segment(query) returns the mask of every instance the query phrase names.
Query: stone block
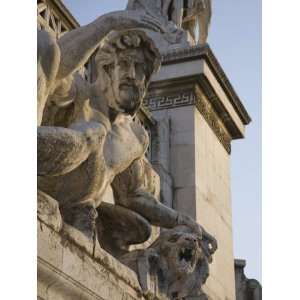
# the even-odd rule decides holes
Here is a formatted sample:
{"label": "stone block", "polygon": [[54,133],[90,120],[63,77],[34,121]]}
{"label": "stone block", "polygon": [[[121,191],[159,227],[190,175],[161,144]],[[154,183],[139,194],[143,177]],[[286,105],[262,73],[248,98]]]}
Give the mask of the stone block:
{"label": "stone block", "polygon": [[89,250],[89,246],[83,247],[84,240],[79,231],[71,230],[65,226],[60,233],[56,232],[48,226],[38,221],[38,298],[44,300],[71,300],[80,299],[93,300],[97,299],[106,300],[137,300],[144,299],[139,284],[136,274],[131,270],[119,262],[103,250],[99,248],[96,249],[94,255]]}

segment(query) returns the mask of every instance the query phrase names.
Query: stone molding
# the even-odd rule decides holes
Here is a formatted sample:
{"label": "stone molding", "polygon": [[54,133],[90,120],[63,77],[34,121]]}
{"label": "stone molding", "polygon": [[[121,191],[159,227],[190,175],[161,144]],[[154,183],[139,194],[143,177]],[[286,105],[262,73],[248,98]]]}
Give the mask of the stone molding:
{"label": "stone molding", "polygon": [[196,99],[195,95],[193,91],[189,91],[185,92],[182,92],[171,95],[161,96],[151,96],[145,99],[144,101],[144,105],[151,111],[174,108],[184,106],[190,105],[194,105],[196,101],[194,100]]}
{"label": "stone molding", "polygon": [[198,89],[196,89],[196,99],[197,99],[195,104],[197,108],[217,137],[229,155],[231,152],[231,141],[232,139],[230,135],[225,128],[222,122],[216,112],[212,106],[206,98],[201,95]]}
{"label": "stone molding", "polygon": [[208,44],[204,45],[198,45],[186,48],[177,48],[162,54],[162,64],[165,65],[177,63],[190,60],[199,59],[203,58],[207,62],[218,81],[224,90],[230,101],[245,125],[249,124],[252,121],[249,115],[238,96],[218,61]]}
{"label": "stone molding", "polygon": [[151,96],[145,99],[144,104],[147,107],[152,111],[160,110],[165,109],[171,109],[184,106],[195,105],[199,111],[213,131],[225,149],[230,155],[231,151],[231,143],[232,137],[225,128],[223,121],[210,103],[212,99],[207,100],[203,95],[197,86],[195,89],[183,92],[179,92],[172,94],[167,95]]}
{"label": "stone molding", "polygon": [[174,65],[190,61],[197,61],[201,60],[207,65],[209,69],[228,99],[229,103],[240,123],[236,123],[235,117],[220,97],[219,93],[210,81],[211,80],[205,72],[199,70],[199,73],[189,75],[176,78],[169,78],[156,80],[151,82],[148,93],[144,101],[144,105],[151,111],[176,108],[191,105],[195,105],[226,150],[230,155],[231,151],[231,140],[236,139],[244,138],[244,130],[240,127],[249,123],[251,120],[247,112],[235,92],[225,74],[208,45],[176,49],[163,54],[163,66]]}
{"label": "stone molding", "polygon": [[[209,76],[204,71],[199,69],[199,73],[187,75],[183,75],[180,77],[172,77],[164,79],[162,78],[151,82],[148,93],[144,101],[144,105],[151,111],[174,108],[190,105],[196,105],[196,100],[195,95],[197,90],[209,101],[218,117],[222,122],[231,139],[237,139],[244,138],[244,132],[243,127],[250,122],[250,118],[241,118],[239,113],[232,103],[232,99],[227,96],[224,89],[220,84],[219,87],[215,87]],[[192,59],[196,61],[202,61],[209,69],[217,83],[219,84],[219,80],[211,66],[207,64],[207,62],[204,56],[198,57]],[[227,106],[220,97],[218,90],[218,88],[221,88],[228,104]],[[181,61],[174,61],[168,60],[175,65]],[[239,121],[237,122],[237,117]]]}

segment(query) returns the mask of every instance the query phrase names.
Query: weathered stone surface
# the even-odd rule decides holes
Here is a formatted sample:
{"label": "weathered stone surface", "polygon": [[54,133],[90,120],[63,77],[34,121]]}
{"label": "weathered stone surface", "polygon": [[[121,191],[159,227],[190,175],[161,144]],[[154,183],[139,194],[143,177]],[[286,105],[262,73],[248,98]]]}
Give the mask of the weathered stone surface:
{"label": "weathered stone surface", "polygon": [[[75,229],[71,230],[64,228],[58,233],[45,224],[38,221],[38,298],[45,300],[62,300],[87,299],[116,300],[127,299],[133,300],[144,299],[135,273],[123,265],[100,248],[97,248],[94,255],[86,246],[89,241],[84,241],[84,237],[80,232]],[[89,242],[92,248],[92,243]]]}
{"label": "weathered stone surface", "polygon": [[[139,238],[135,238],[132,232],[132,244],[146,241],[149,236],[150,224],[170,228],[181,224],[185,224],[201,232],[202,228],[189,217],[181,215],[157,201],[159,194],[159,182],[155,173],[144,157],[148,144],[148,134],[140,124],[133,121],[133,117],[140,106],[152,73],[158,69],[160,56],[151,39],[142,30],[126,30],[121,32],[112,31],[103,40],[95,58],[97,70],[97,76],[95,82],[89,87],[90,93],[82,93],[91,98],[69,99],[74,107],[74,116],[66,120],[66,127],[56,126],[55,120],[51,127],[44,124],[38,128],[38,183],[39,189],[58,201],[63,218],[67,223],[82,231],[90,240],[96,240],[96,225],[102,197],[111,183],[116,204],[133,211],[141,216],[140,220],[144,219],[144,226],[138,228],[144,230],[144,234],[136,233]],[[127,240],[119,245],[119,252],[122,248],[130,246],[131,241]],[[101,224],[104,229],[110,227],[110,234],[114,226],[103,224],[104,217]],[[71,93],[65,93],[64,101],[71,97]],[[74,80],[72,84],[77,88],[78,81]],[[71,49],[75,52],[76,48],[73,43]],[[54,92],[51,97],[56,97]],[[62,87],[58,87],[59,93]],[[132,226],[131,231],[136,227]]]}
{"label": "weathered stone surface", "polygon": [[116,257],[120,257],[123,253],[128,253],[130,245],[140,244],[149,239],[152,229],[150,223],[140,215],[130,210],[118,205],[113,205],[106,203],[101,203],[99,211],[99,216],[97,225],[98,239],[101,247]]}
{"label": "weathered stone surface", "polygon": [[47,102],[62,106],[72,103],[82,97],[86,100],[85,90],[83,86],[78,89],[78,83],[72,75],[82,67],[97,48],[105,36],[112,30],[122,30],[134,28],[158,29],[148,20],[153,20],[153,17],[149,18],[145,13],[132,11],[121,11],[104,15],[87,25],[67,33],[57,41],[52,35],[45,31],[38,31],[37,49],[38,55],[38,110],[38,125],[42,124],[43,115]]}
{"label": "weathered stone surface", "polygon": [[[159,157],[163,158],[169,155],[170,166],[168,170],[172,179],[173,195],[171,205],[177,210],[189,215],[197,220],[218,239],[218,250],[215,254],[213,262],[210,266],[210,275],[203,287],[204,291],[210,299],[217,300],[235,300],[233,252],[231,202],[230,187],[230,144],[232,139],[243,138],[245,130],[245,126],[250,122],[250,118],[212,52],[207,45],[173,50],[163,56],[163,65],[159,72],[153,76],[145,103],[153,114],[154,118],[162,119],[169,124],[169,135],[164,133],[168,138],[169,143],[164,144],[160,149]],[[161,159],[166,166],[165,160]]]}
{"label": "weathered stone surface", "polygon": [[[160,65],[160,55],[152,40],[141,28],[160,28],[153,16],[147,22],[147,15],[140,11],[111,14],[98,18],[95,22],[66,34],[57,41],[45,32],[38,32],[38,187],[42,196],[39,202],[40,229],[48,234],[48,245],[44,236],[39,237],[46,245],[39,245],[41,278],[53,277],[54,282],[41,293],[47,299],[59,299],[99,297],[103,299],[137,299],[139,292],[124,275],[117,290],[124,282],[133,289],[117,295],[112,294],[112,285],[107,285],[103,275],[108,269],[108,277],[115,277],[114,261],[103,254],[98,242],[106,250],[116,257],[127,255],[133,257],[139,250],[130,252],[130,246],[146,242],[151,235],[151,225],[168,228],[184,225],[186,231],[180,231],[180,237],[176,238],[175,244],[193,243],[194,248],[175,251],[168,243],[168,233],[163,233],[156,243],[145,250],[140,250],[152,253],[156,246],[160,253],[167,249],[173,253],[163,260],[163,280],[158,276],[154,286],[162,286],[163,294],[169,298],[180,299],[200,288],[207,276],[207,265],[217,247],[216,240],[189,216],[177,212],[159,202],[160,187],[159,178],[145,157],[149,141],[148,133],[139,122],[135,122],[134,118],[143,101],[152,74],[156,72]],[[95,80],[91,83],[86,82],[74,73],[81,66],[98,46],[95,56]],[[204,278],[201,271],[193,272],[197,268],[200,257],[206,261]],[[155,298],[156,293],[149,295],[145,279],[139,278],[147,298]],[[110,188],[113,193],[113,204],[103,202]],[[64,290],[64,285],[74,280],[78,283],[79,289],[69,286]],[[144,270],[141,274],[147,273],[147,259],[140,265]],[[172,254],[185,256],[176,266],[177,261]],[[111,22],[115,22],[111,28],[126,27],[121,30],[112,30],[108,33]],[[185,276],[190,273],[197,274],[189,281]],[[95,260],[105,267],[99,271]],[[104,285],[101,291],[96,289],[102,282]],[[179,275],[181,283],[173,284]],[[140,25],[138,29],[131,29],[133,25]],[[49,253],[50,248],[55,248],[54,253]],[[195,259],[186,260],[195,254]],[[85,291],[87,287],[92,293]],[[171,231],[172,239],[175,233]]]}
{"label": "weathered stone surface", "polygon": [[128,2],[127,9],[132,10],[144,11],[155,19],[158,19],[162,26],[163,30],[163,34],[154,36],[154,40],[158,43],[159,48],[162,50],[167,50],[167,44],[163,43],[162,37],[169,45],[176,44],[183,46],[188,42],[192,44],[201,43],[205,43],[207,39],[211,16],[211,0],[190,0],[186,1],[180,0],[154,0],[150,1],[144,0],[129,0]]}
{"label": "weathered stone surface", "polygon": [[57,201],[52,198],[48,195],[39,190],[38,189],[37,202],[37,215],[40,221],[44,222],[50,225],[55,231],[59,232],[62,228],[63,224],[62,218],[59,210],[59,206]]}
{"label": "weathered stone surface", "polygon": [[120,260],[127,265],[137,273],[140,284],[145,294],[152,295],[158,294],[169,299],[184,299],[188,296],[195,296],[203,294],[201,288],[208,276],[209,272],[208,265],[211,260],[211,256],[216,249],[214,245],[214,241],[206,236],[199,237],[198,233],[194,233],[189,227],[182,226],[162,232],[160,236],[148,249],[133,251],[121,257]]}

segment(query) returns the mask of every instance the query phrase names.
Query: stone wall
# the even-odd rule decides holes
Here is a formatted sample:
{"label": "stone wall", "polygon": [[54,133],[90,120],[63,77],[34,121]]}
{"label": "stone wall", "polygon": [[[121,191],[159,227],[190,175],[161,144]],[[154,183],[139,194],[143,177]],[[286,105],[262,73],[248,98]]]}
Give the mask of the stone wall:
{"label": "stone wall", "polygon": [[218,250],[214,256],[214,260],[210,268],[211,274],[207,281],[206,285],[209,295],[214,295],[212,299],[229,300],[235,300],[234,265],[232,230],[231,199],[230,186],[230,159],[229,155],[214,134],[201,114],[196,110],[194,111],[195,119],[195,147],[196,189],[196,220],[203,225],[213,235],[217,237],[218,243]]}

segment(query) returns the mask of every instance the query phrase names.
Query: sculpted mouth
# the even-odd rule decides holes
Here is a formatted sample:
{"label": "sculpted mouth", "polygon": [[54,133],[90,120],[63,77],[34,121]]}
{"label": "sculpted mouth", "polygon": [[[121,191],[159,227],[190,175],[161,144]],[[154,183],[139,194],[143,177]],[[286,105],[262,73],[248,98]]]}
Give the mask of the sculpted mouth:
{"label": "sculpted mouth", "polygon": [[125,81],[120,84],[120,88],[130,89],[134,89],[137,88],[135,83],[129,81]]}
{"label": "sculpted mouth", "polygon": [[132,84],[129,84],[125,83],[121,85],[121,88],[133,88],[136,87]]}
{"label": "sculpted mouth", "polygon": [[184,248],[180,250],[179,255],[179,260],[180,262],[184,261],[187,262],[192,263],[193,258],[195,253],[195,250],[187,248]]}

